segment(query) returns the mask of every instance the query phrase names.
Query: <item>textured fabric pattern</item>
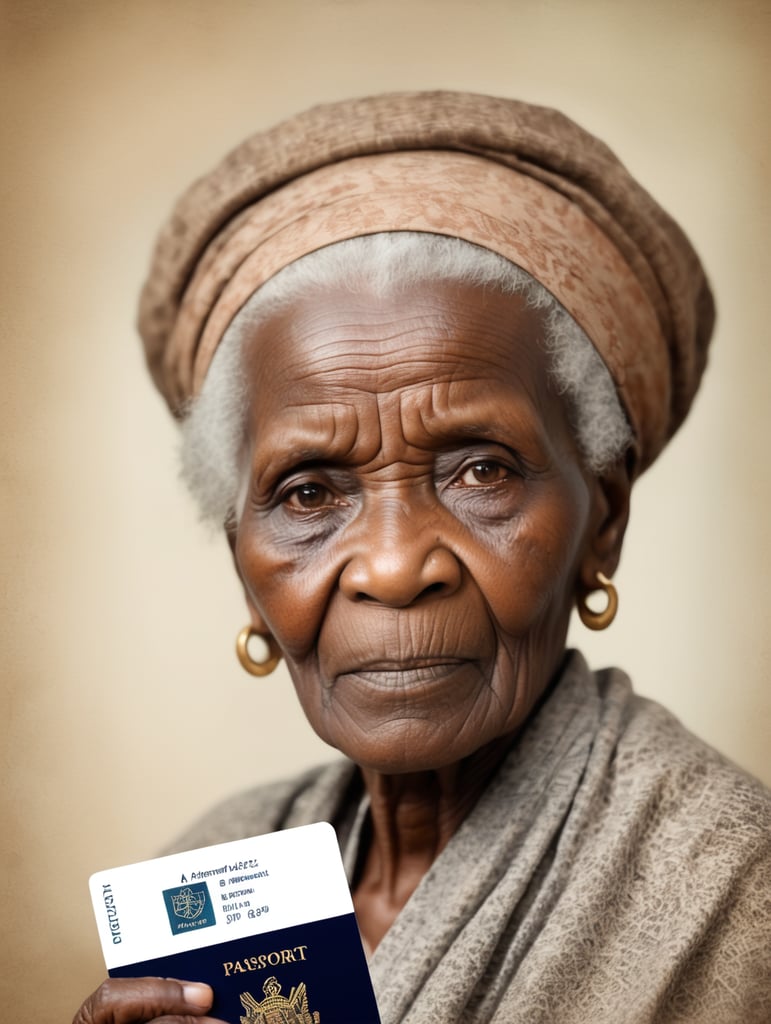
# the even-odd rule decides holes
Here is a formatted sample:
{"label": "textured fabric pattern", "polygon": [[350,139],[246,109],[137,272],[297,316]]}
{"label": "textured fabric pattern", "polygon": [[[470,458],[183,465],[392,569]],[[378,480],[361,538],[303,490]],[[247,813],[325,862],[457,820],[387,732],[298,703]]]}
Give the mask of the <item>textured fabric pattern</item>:
{"label": "textured fabric pattern", "polygon": [[[384,1024],[553,1024],[685,1022],[704,1024],[763,1024],[771,1019],[771,795],[691,735],[660,706],[634,696],[627,678],[616,669],[592,675],[579,655],[573,654],[559,683],[512,750],[487,791],[433,865],[373,955],[370,966]],[[363,795],[356,768],[343,761],[295,780],[246,793],[219,807],[175,845],[179,849],[324,819],[335,824],[350,871],[355,863]]]}
{"label": "textured fabric pattern", "polygon": [[233,315],[259,284],[293,259],[330,242],[380,230],[424,230],[453,235],[488,247],[520,264],[550,289],[583,326],[606,361],[636,433],[640,470],[649,465],[681,422],[699,385],[714,317],[711,295],[698,259],[684,235],[603,144],[556,111],[515,101],[461,93],[438,92],[393,94],[318,107],[247,140],[183,196],[160,237],[141,300],[139,324],[153,378],[177,414],[200,385],[216,346]]}

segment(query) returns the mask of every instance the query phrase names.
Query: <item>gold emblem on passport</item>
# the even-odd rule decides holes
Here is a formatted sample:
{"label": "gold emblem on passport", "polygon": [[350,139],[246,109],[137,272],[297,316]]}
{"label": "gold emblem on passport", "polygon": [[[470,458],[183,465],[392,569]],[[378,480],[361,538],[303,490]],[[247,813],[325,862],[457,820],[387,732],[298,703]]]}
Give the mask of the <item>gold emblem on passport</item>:
{"label": "gold emblem on passport", "polygon": [[271,976],[263,984],[264,999],[259,1002],[248,992],[242,993],[240,999],[247,1015],[240,1017],[241,1024],[320,1024],[320,1014],[309,1010],[306,987],[304,982],[291,989],[289,997],[281,996],[281,986],[277,979]]}

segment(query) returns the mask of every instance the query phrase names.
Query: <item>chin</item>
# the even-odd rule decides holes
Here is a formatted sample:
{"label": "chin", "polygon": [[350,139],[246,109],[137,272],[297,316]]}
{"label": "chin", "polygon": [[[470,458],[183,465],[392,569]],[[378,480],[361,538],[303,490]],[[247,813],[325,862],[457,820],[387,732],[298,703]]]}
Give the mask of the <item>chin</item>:
{"label": "chin", "polygon": [[481,735],[463,737],[457,728],[439,727],[428,721],[411,721],[407,723],[390,723],[360,735],[353,742],[350,734],[338,742],[322,737],[362,769],[388,775],[399,775],[436,771],[461,762],[490,745],[492,741],[504,737]]}

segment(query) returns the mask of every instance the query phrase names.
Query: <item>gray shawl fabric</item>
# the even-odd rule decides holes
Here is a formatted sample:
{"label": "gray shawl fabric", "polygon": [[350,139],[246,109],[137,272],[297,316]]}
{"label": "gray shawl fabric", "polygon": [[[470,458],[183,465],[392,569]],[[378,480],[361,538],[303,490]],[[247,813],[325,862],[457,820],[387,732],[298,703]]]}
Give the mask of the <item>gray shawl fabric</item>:
{"label": "gray shawl fabric", "polygon": [[[767,1024],[771,1019],[771,794],[690,734],[662,707],[635,696],[625,675],[615,669],[592,674],[580,655],[573,652],[557,685],[519,739],[481,799],[426,875],[369,961],[383,1024],[554,1024],[682,1022],[705,1024]],[[351,878],[367,804],[355,765],[339,762],[290,781],[256,789],[221,805],[174,845],[180,850],[323,819],[335,824]]]}

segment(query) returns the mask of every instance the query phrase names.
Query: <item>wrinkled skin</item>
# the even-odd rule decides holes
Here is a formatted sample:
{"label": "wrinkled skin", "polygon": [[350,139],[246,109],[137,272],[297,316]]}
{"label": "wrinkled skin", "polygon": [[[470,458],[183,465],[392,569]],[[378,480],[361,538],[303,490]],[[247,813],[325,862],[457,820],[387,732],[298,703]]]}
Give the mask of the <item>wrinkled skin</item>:
{"label": "wrinkled skin", "polygon": [[249,419],[249,479],[234,541],[236,562],[257,631],[273,633],[283,651],[305,713],[320,736],[364,767],[389,774],[433,770],[457,763],[520,727],[562,660],[569,614],[580,578],[591,588],[597,568],[612,573],[623,527],[617,497],[581,467],[563,404],[548,383],[539,316],[518,298],[469,287],[434,284],[389,301],[333,293],[308,297],[259,329],[248,347],[248,372],[254,384]]}
{"label": "wrinkled skin", "polygon": [[[384,299],[341,291],[311,294],[254,328],[244,351],[249,380],[248,459],[237,526],[229,537],[255,630],[274,636],[282,650],[304,711],[319,736],[360,765],[371,799],[371,834],[354,883],[355,908],[366,946],[374,949],[424,874],[471,808],[560,665],[574,595],[592,590],[598,569],[611,577],[617,565],[628,513],[629,475],[623,464],[599,479],[584,470],[562,401],[548,380],[540,316],[518,297],[458,284],[432,284]],[[119,995],[112,987],[76,1019],[76,1024],[127,1024],[131,1021],[183,1020],[177,989],[165,996],[142,994],[155,1016],[136,1016],[137,995]]]}

